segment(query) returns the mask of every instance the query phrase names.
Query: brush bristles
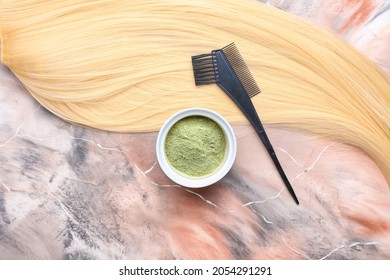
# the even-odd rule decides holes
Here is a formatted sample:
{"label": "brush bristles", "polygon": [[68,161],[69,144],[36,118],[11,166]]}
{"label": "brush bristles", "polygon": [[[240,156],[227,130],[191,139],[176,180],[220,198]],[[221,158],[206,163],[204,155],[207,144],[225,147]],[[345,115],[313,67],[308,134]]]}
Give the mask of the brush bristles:
{"label": "brush bristles", "polygon": [[223,54],[224,53],[233,69],[239,79],[244,87],[249,96],[252,97],[261,92],[249,69],[238,50],[234,43],[232,43],[222,49]]}
{"label": "brush bristles", "polygon": [[195,84],[198,85],[211,84],[216,82],[215,76],[215,72],[212,53],[208,54],[203,54],[195,56],[192,56],[192,62],[195,80]]}

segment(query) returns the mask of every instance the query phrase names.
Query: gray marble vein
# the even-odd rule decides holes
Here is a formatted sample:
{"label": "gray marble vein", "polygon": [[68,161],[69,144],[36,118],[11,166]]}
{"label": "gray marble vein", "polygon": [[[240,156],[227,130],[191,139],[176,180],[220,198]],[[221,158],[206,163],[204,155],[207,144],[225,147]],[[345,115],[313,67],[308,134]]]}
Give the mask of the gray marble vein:
{"label": "gray marble vein", "polygon": [[[267,126],[267,131],[279,158],[301,201],[300,207],[295,205],[253,129],[248,126],[234,126],[238,142],[238,154],[232,170],[219,182],[207,188],[189,189],[176,185],[165,176],[157,163],[155,152],[156,132],[131,134],[111,133],[73,125],[54,116],[32,98],[5,66],[0,65],[0,259],[317,259],[390,259],[390,188],[376,164],[361,151],[348,145],[294,131]],[[275,1],[263,2],[298,15],[314,23],[339,34],[369,56],[389,74],[390,64],[389,1],[349,1],[345,0],[319,1]]]}

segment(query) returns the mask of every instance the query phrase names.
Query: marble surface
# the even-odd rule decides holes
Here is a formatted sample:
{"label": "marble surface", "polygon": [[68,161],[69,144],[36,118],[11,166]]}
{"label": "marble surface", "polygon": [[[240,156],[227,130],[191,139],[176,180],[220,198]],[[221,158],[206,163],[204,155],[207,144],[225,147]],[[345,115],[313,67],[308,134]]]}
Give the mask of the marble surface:
{"label": "marble surface", "polygon": [[[82,127],[62,121],[44,109],[23,89],[13,75],[4,66],[0,66],[0,259],[390,259],[390,188],[376,164],[360,150],[341,143],[275,127],[266,127],[269,137],[301,203],[298,207],[289,195],[263,146],[250,126],[234,126],[238,142],[238,155],[231,172],[218,183],[203,189],[187,189],[174,184],[162,172],[156,161],[155,146],[157,133],[128,134],[110,133]],[[327,29],[334,31],[368,55],[390,75],[390,1],[366,0],[275,1],[263,2],[295,14]]]}

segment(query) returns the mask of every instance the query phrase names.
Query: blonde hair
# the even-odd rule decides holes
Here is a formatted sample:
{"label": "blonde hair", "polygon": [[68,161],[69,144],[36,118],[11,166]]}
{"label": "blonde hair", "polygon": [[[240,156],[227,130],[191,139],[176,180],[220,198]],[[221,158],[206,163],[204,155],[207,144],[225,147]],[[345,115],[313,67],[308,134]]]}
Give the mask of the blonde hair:
{"label": "blonde hair", "polygon": [[217,111],[233,123],[245,123],[245,118],[230,99],[216,85],[195,88],[190,56],[209,52],[234,41],[262,90],[261,94],[252,99],[261,118],[265,123],[300,129],[323,136],[327,136],[364,149],[376,162],[390,183],[390,81],[379,68],[342,40],[293,16],[253,0],[179,0],[105,1],[73,0],[63,1],[17,0],[1,0],[0,13],[1,58],[33,96],[45,107],[60,117],[73,122],[106,130],[124,132],[136,132],[157,130],[170,115],[179,110],[189,107],[206,107]]}

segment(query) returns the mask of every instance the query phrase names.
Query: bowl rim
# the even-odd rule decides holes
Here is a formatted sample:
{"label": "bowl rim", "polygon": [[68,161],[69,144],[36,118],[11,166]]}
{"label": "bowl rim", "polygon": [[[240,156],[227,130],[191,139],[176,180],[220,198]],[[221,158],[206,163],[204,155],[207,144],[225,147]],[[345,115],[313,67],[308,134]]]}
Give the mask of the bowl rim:
{"label": "bowl rim", "polygon": [[[190,108],[179,111],[167,119],[160,129],[157,137],[156,148],[157,161],[165,174],[173,181],[179,185],[190,188],[202,188],[214,184],[225,176],[231,168],[235,160],[237,151],[237,144],[235,135],[232,127],[226,119],[216,112],[206,108],[195,107],[197,108]],[[170,129],[180,120],[191,116],[201,116],[206,117],[216,122],[224,132],[227,142],[227,153],[224,161],[220,167],[214,172],[212,174],[201,177],[192,177],[183,176],[172,168],[165,155],[164,146],[166,137]]]}

